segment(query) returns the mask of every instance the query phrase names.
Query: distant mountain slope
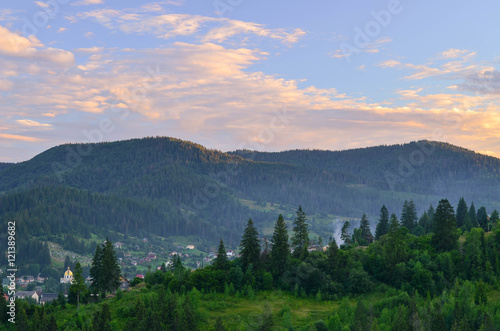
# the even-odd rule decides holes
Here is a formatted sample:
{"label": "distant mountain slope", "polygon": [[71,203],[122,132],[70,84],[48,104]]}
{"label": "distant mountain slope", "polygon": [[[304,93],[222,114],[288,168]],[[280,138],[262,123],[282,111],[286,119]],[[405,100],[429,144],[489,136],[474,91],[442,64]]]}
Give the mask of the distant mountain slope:
{"label": "distant mountain slope", "polygon": [[269,202],[292,208],[302,205],[308,213],[330,214],[358,218],[365,212],[375,221],[382,203],[398,215],[404,200],[413,199],[420,211],[444,197],[448,198],[455,204],[462,195],[468,201],[475,200],[476,206],[485,205],[489,211],[500,206],[500,160],[444,143],[424,141],[401,145],[385,146],[334,152],[329,151],[301,150],[272,153],[241,151],[226,153],[207,149],[200,145],[172,138],[158,137],[96,144],[71,144],[54,147],[25,162],[0,166],[0,218],[24,219],[32,234],[43,235],[48,234],[35,229],[41,228],[50,233],[63,233],[69,229],[82,233],[90,231],[118,231],[131,234],[154,233],[164,235],[196,235],[213,241],[223,236],[232,246],[237,244],[246,220],[251,216],[259,227],[273,222],[277,215],[249,208],[241,203],[242,199],[257,201],[262,205]]}

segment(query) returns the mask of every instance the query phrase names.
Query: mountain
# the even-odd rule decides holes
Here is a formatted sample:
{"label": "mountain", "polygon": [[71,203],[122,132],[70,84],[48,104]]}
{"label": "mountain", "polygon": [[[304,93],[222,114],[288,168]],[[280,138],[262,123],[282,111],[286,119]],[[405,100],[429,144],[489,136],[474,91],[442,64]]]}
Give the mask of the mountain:
{"label": "mountain", "polygon": [[[229,246],[237,246],[246,221],[250,216],[261,229],[275,221],[278,210],[288,213],[288,218],[299,205],[315,218],[333,219],[333,215],[358,218],[364,213],[376,221],[382,203],[399,216],[404,200],[413,199],[420,212],[442,198],[448,198],[455,204],[461,196],[479,206],[484,205],[490,213],[494,208],[500,209],[500,160],[442,142],[420,141],[402,145],[382,146],[342,151],[299,150],[274,153],[239,151],[228,153],[207,149],[198,144],[171,138],[157,137],[96,144],[67,144],[52,148],[27,161],[15,164],[0,164],[0,218],[5,221],[11,219],[19,221],[21,231],[33,236],[50,236],[71,232],[88,237],[92,233],[118,232],[136,236],[155,234],[163,236],[192,235],[212,241],[223,237]],[[328,236],[328,226],[313,223],[313,231]]]}

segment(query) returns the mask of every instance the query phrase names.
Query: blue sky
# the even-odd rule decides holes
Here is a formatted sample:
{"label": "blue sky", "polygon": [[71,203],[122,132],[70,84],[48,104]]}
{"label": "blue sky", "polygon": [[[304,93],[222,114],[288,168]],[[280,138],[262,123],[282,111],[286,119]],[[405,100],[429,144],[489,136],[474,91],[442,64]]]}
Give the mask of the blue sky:
{"label": "blue sky", "polygon": [[493,1],[474,2],[468,1],[345,1],[177,0],[153,2],[144,1],[74,0],[27,1],[5,2],[0,12],[0,162],[16,162],[26,160],[55,145],[70,142],[98,142],[157,135],[177,137],[225,151],[243,148],[273,151],[299,148],[344,149],[425,139],[445,141],[491,155],[500,156],[499,111],[500,75],[497,70],[500,52],[497,40],[500,28],[497,17],[500,4]]}

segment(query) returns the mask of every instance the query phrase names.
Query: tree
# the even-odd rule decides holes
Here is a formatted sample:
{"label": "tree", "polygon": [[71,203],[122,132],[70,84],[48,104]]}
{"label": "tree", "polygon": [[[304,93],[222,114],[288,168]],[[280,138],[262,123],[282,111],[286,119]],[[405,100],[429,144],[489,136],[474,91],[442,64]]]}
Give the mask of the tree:
{"label": "tree", "polygon": [[389,214],[387,209],[385,205],[383,205],[380,211],[380,218],[376,228],[375,237],[376,240],[378,240],[384,235],[388,233],[389,229]]}
{"label": "tree", "polygon": [[224,245],[223,241],[221,238],[218,250],[217,257],[214,261],[213,265],[216,270],[228,270],[229,268],[229,263],[226,251]]}
{"label": "tree", "polygon": [[103,281],[103,273],[102,254],[103,256],[102,250],[99,244],[98,244],[95,251],[90,270],[90,276],[92,280],[91,289],[96,293],[101,291],[103,287],[104,286],[100,283]]}
{"label": "tree", "polygon": [[477,221],[480,227],[482,227],[486,232],[488,229],[488,216],[486,208],[483,206],[479,208],[477,212]]}
{"label": "tree", "polygon": [[80,263],[76,261],[76,263],[73,274],[73,279],[72,283],[69,288],[70,293],[72,293],[76,295],[77,299],[77,309],[79,309],[80,299],[80,295],[86,292],[86,286],[85,281],[83,277],[83,270]]}
{"label": "tree", "polygon": [[434,234],[431,240],[433,247],[438,251],[448,251],[457,248],[458,242],[458,236],[455,216],[453,208],[447,199],[442,199],[439,203],[436,209],[433,220],[433,230]]}
{"label": "tree", "polygon": [[288,242],[288,234],[287,225],[282,215],[280,214],[275,224],[274,231],[272,239],[272,243],[270,256],[273,273],[277,276],[282,276],[288,265],[290,257],[290,248]]}
{"label": "tree", "polygon": [[293,235],[291,240],[292,246],[294,250],[293,255],[298,258],[303,259],[308,254],[309,242],[308,227],[306,215],[302,209],[300,205],[299,207],[294,220]]}
{"label": "tree", "polygon": [[374,239],[370,229],[370,224],[367,218],[366,214],[363,214],[360,223],[361,236],[364,241],[368,244],[372,243]]}
{"label": "tree", "polygon": [[105,244],[101,245],[97,245],[90,271],[90,275],[92,279],[91,289],[97,292],[113,292],[119,288],[121,272],[117,257],[112,244],[109,240],[106,240]]}
{"label": "tree", "polygon": [[463,197],[461,197],[458,203],[457,209],[456,212],[457,227],[462,227],[465,223],[465,219],[468,212],[468,208],[466,203]]}
{"label": "tree", "polygon": [[500,220],[500,216],[498,211],[495,209],[490,216],[490,223],[494,224],[493,225]]}
{"label": "tree", "polygon": [[403,226],[407,227],[410,232],[412,232],[415,227],[417,223],[418,219],[416,208],[414,203],[413,200],[408,201],[410,202],[406,201],[404,202],[403,207],[401,218],[401,222]]}
{"label": "tree", "polygon": [[243,270],[247,270],[248,267],[251,263],[254,267],[257,267],[259,263],[260,253],[260,245],[258,237],[258,233],[251,218],[250,218],[244,231],[242,239],[240,245],[241,251],[240,253],[243,266]]}
{"label": "tree", "polygon": [[345,221],[342,227],[341,232],[341,238],[346,246],[351,244],[351,240],[348,230],[349,232],[350,223],[349,221]]}
{"label": "tree", "polygon": [[119,288],[120,284],[121,271],[115,251],[111,241],[107,240],[103,248],[103,256],[102,260],[104,272],[104,291],[114,292]]}
{"label": "tree", "polygon": [[469,212],[470,222],[472,223],[473,227],[478,227],[477,218],[476,210],[474,204],[474,202],[472,202],[470,208],[469,207]]}

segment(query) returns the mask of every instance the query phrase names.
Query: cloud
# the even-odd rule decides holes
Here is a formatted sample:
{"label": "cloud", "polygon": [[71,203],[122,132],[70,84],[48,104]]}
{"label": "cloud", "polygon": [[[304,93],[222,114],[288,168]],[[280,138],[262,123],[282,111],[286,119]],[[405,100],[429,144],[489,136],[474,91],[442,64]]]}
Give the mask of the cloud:
{"label": "cloud", "polygon": [[30,36],[28,38],[12,32],[4,27],[0,26],[0,55],[29,59],[52,62],[52,63],[66,66],[71,65],[74,61],[74,55],[70,52],[60,49],[46,47],[34,36]]}
{"label": "cloud", "polygon": [[20,120],[16,120],[17,123],[23,126],[32,127],[51,127],[51,125],[49,124],[45,124],[39,123],[35,121],[27,119],[24,119]]}
{"label": "cloud", "polygon": [[38,142],[43,140],[43,139],[26,136],[12,134],[0,133],[0,138],[10,140],[16,140],[26,142]]}
{"label": "cloud", "polygon": [[366,46],[362,48],[350,48],[348,47],[337,50],[331,54],[331,57],[341,59],[345,58],[349,58],[355,53],[378,53],[384,44],[392,42],[392,39],[389,37],[382,37],[370,43]]}
{"label": "cloud", "polygon": [[72,3],[72,5],[79,6],[94,5],[101,4],[104,2],[101,0],[82,0],[80,1],[79,1]]}
{"label": "cloud", "polygon": [[38,6],[42,8],[48,8],[49,6],[49,4],[44,2],[36,1],[33,2]]}
{"label": "cloud", "polygon": [[67,30],[67,28],[63,27],[62,27],[58,29],[58,33],[59,33],[63,32]]}
{"label": "cloud", "polygon": [[455,49],[452,49],[438,54],[435,58],[440,59],[454,59],[453,61],[449,61],[441,64],[437,64],[432,61],[430,61],[425,64],[417,64],[405,63],[392,59],[384,61],[378,64],[379,67],[384,68],[405,69],[412,70],[414,73],[403,78],[407,80],[420,80],[431,77],[458,78],[480,71],[492,70],[492,67],[475,64],[468,64],[468,61],[476,54],[475,52]]}
{"label": "cloud", "polygon": [[[150,34],[163,39],[168,39],[180,36],[199,36],[203,42],[224,42],[235,35],[244,34],[249,34],[279,40],[287,44],[291,44],[296,43],[301,36],[305,35],[304,31],[298,28],[291,31],[283,29],[268,29],[264,25],[256,23],[233,20],[225,18],[216,18],[198,15],[182,14],[173,14],[155,15],[140,13],[136,10],[127,10],[99,9],[88,12],[81,13],[74,17],[69,18],[73,21],[80,19],[94,19],[99,23],[112,30],[119,30],[125,33],[136,34]],[[150,6],[149,10],[154,10]]]}
{"label": "cloud", "polygon": [[449,50],[443,52],[439,54],[438,53],[438,58],[443,59],[449,59],[464,58],[468,58],[473,56],[477,54],[468,50],[453,49],[449,49]]}
{"label": "cloud", "polygon": [[473,92],[477,94],[485,94],[500,95],[500,72],[496,70],[482,70],[470,74],[466,76],[464,82],[457,85],[457,89],[465,91]]}

